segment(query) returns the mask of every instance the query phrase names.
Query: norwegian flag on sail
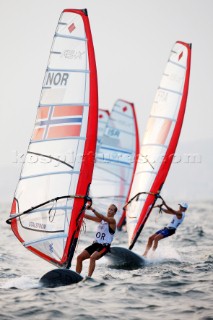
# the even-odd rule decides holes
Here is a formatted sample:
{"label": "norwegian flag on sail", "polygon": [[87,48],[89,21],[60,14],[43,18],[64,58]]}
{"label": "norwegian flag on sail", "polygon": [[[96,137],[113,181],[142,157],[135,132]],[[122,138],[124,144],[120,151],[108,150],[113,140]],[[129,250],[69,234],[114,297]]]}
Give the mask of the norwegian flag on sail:
{"label": "norwegian flag on sail", "polygon": [[36,122],[33,134],[31,140],[33,141],[64,138],[78,136],[80,136],[81,126],[82,122],[83,106],[50,106],[46,107],[39,107]]}

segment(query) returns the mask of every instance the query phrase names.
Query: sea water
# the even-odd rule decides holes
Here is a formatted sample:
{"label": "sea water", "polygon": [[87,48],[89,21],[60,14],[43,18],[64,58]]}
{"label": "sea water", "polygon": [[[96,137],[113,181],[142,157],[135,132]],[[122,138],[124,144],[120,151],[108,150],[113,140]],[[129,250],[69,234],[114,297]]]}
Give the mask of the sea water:
{"label": "sea water", "polygon": [[[213,235],[213,202],[197,202],[191,204],[184,222],[173,236],[159,242],[158,250],[153,254],[149,255],[145,265],[137,270],[130,270],[112,269],[107,266],[107,259],[103,258],[97,262],[96,269],[91,280],[68,286],[53,288],[44,288],[39,285],[39,278],[54,267],[25,249],[14,236],[9,226],[5,222],[8,216],[9,204],[1,208],[0,223],[1,232],[0,245],[0,320],[19,319],[39,319],[43,320],[52,319],[70,320],[85,319],[89,320],[98,319],[132,319],[136,320],[161,319],[167,320],[194,319],[208,320],[213,319],[213,281],[212,277],[213,255],[212,249]],[[163,214],[162,218],[156,219],[157,214],[153,213],[144,229],[140,238],[133,250],[140,255],[143,253],[148,236],[168,223],[171,218],[169,215]],[[80,253],[83,248],[91,243],[94,237],[94,230],[89,226],[86,232],[82,234],[76,254]],[[117,232],[114,242],[115,246],[127,247],[127,234],[123,232]],[[83,276],[87,275],[88,261],[85,261],[83,268]],[[75,269],[76,255],[73,260],[73,269]]]}

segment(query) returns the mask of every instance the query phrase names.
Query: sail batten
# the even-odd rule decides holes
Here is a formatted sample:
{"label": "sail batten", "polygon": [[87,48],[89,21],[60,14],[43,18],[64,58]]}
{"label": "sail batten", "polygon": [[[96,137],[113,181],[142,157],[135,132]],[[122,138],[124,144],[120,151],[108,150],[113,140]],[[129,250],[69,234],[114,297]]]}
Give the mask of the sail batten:
{"label": "sail batten", "polygon": [[73,69],[61,69],[47,68],[47,72],[68,72],[72,73],[70,72],[83,73],[87,73],[91,72],[89,70]]}
{"label": "sail batten", "polygon": [[167,92],[168,92],[182,96],[182,92],[175,91],[168,88],[163,87],[159,87],[159,91],[160,90]]}
{"label": "sail batten", "polygon": [[170,120],[174,122],[176,122],[176,119],[174,118],[167,117],[163,116],[153,115],[151,113],[150,118],[164,119]]}
{"label": "sail batten", "polygon": [[[34,213],[42,211],[50,212],[48,211],[52,209],[52,207],[47,207],[43,209],[41,208],[40,208],[37,210],[35,209],[31,211],[31,214]],[[67,211],[72,210],[73,207],[69,206],[57,206],[57,209],[67,210],[69,210]]]}
{"label": "sail batten", "polygon": [[63,38],[76,40],[83,41],[87,41],[87,39],[85,38],[71,36],[59,34],[60,33],[56,33],[55,36],[55,38],[59,37]]}
{"label": "sail batten", "polygon": [[[40,104],[38,108],[47,107],[47,106],[52,107],[56,105],[59,106],[67,106],[67,103],[56,103],[58,104],[54,103],[50,103],[52,104]],[[80,106],[87,107],[90,105],[87,103],[75,102],[73,103],[69,103],[69,105],[70,107],[75,106]]]}
{"label": "sail batten", "polygon": [[[45,242],[50,240],[62,238],[66,239],[67,238],[67,234],[60,234],[62,235],[57,235],[49,237],[42,238],[34,241],[25,242],[22,244],[26,247],[34,245],[33,244]],[[57,231],[59,232],[63,232],[65,230],[59,230],[61,231]]]}
{"label": "sail batten", "polygon": [[69,175],[78,174],[79,176],[80,171],[65,171],[61,172],[51,172],[40,174],[33,175],[29,176],[21,176],[20,180],[27,179],[37,178],[45,176],[58,175],[62,174]]}
{"label": "sail batten", "polygon": [[[181,68],[186,69],[186,67],[185,66],[171,60],[169,60],[170,63],[175,65]],[[175,53],[175,52],[174,51],[174,53]]]}
{"label": "sail batten", "polygon": [[109,157],[110,158],[105,157],[104,160],[103,159],[103,158],[99,157],[96,157],[97,160],[101,160],[101,162],[103,160],[103,162],[103,163],[110,162],[116,164],[114,165],[119,164],[121,164],[129,166],[129,161],[125,161],[115,160]]}
{"label": "sail batten", "polygon": [[[134,120],[134,118],[132,116],[124,114],[126,115],[121,114],[123,113],[116,110],[114,112],[123,116],[124,117],[131,119],[129,120]],[[118,121],[119,121],[119,120],[118,119]]]}
{"label": "sail batten", "polygon": [[113,148],[110,146],[104,145],[106,146],[101,146],[101,149],[104,150],[108,150],[118,152],[120,152],[128,154],[132,154],[132,153],[131,149],[119,148]]}

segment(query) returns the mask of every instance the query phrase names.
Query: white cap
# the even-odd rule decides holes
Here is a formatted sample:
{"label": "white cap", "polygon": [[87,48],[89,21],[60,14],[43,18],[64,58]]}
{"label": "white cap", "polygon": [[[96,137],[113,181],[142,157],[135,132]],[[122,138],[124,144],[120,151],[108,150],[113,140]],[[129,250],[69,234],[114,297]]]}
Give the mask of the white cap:
{"label": "white cap", "polygon": [[184,208],[187,209],[188,208],[188,204],[185,202],[180,202],[179,205]]}

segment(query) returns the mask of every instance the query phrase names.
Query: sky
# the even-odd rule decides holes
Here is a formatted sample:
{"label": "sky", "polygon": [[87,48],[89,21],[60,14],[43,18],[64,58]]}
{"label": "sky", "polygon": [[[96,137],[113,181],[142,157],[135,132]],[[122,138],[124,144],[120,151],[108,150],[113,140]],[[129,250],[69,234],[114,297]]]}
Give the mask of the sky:
{"label": "sky", "polygon": [[[0,0],[0,31],[1,37],[0,72],[0,144],[1,148],[0,167],[0,202],[11,202],[18,180],[22,163],[22,154],[26,153],[29,141],[33,128],[43,80],[53,37],[60,14],[65,8],[87,8],[89,16],[95,50],[98,75],[99,99],[99,106],[110,110],[116,100],[120,98],[135,103],[141,141],[157,87],[160,82],[170,51],[177,40],[192,43],[192,51],[191,74],[188,99],[184,122],[177,150],[177,154],[164,187],[163,192],[169,200],[175,199],[194,200],[211,199],[213,188],[212,180],[213,176],[211,166],[213,158],[213,132],[212,128],[213,110],[212,106],[213,98],[212,80],[213,64],[213,21],[212,17],[213,7],[213,0],[72,0]],[[192,156],[188,162],[188,155]]]}

